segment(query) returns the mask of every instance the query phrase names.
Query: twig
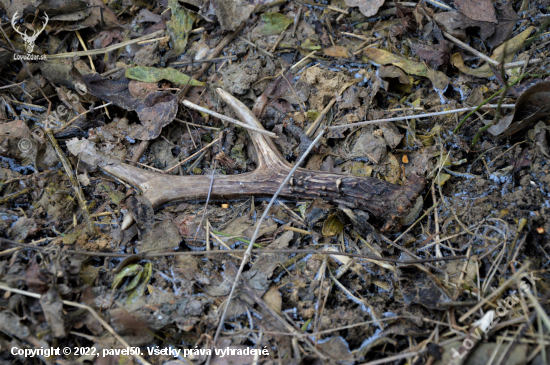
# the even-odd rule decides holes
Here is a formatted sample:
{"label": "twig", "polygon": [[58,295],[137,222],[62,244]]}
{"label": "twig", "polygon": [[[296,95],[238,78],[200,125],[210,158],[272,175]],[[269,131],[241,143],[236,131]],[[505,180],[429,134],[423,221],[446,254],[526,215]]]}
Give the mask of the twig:
{"label": "twig", "polygon": [[211,58],[195,61],[191,61],[179,62],[171,63],[170,66],[180,66],[192,64],[198,64],[228,60],[233,60],[237,59],[237,56],[229,56],[227,57],[221,57]]}
{"label": "twig", "polygon": [[205,113],[213,116],[224,121],[232,123],[237,125],[243,128],[249,129],[254,131],[268,136],[272,138],[279,138],[275,133],[267,131],[264,129],[258,128],[245,123],[243,123],[235,119],[226,116],[195,104],[187,100],[182,100],[182,104],[188,107]]}
{"label": "twig", "polygon": [[[109,331],[125,348],[130,348],[130,345],[119,335],[113,329],[94,309],[89,306],[72,301],[62,300],[63,304],[87,310],[95,319],[101,323],[103,327]],[[32,293],[27,291],[9,287],[4,285],[0,284],[0,290],[3,290],[7,292],[11,292],[22,295],[32,297],[37,299],[41,299],[42,295],[36,293]],[[144,365],[152,365],[140,355],[136,353],[134,353],[135,358]]]}
{"label": "twig", "polygon": [[367,37],[365,36],[352,33],[345,32],[341,32],[341,34],[346,35],[351,37],[360,39],[366,41],[370,41],[375,40],[379,37]]}
{"label": "twig", "polygon": [[314,51],[310,53],[303,58],[291,67],[290,70],[293,70],[303,63],[317,52],[318,51]]}
{"label": "twig", "polygon": [[459,46],[465,49],[484,60],[496,66],[500,66],[501,63],[497,61],[492,59],[484,54],[478,51],[446,32],[442,31],[442,34],[447,38]]}
{"label": "twig", "polygon": [[133,44],[149,39],[154,38],[158,36],[164,32],[164,30],[160,30],[145,36],[126,41],[110,46],[100,49],[91,50],[85,51],[72,52],[50,55],[47,57],[51,59],[68,58],[87,56],[107,53],[127,46]]}
{"label": "twig", "polygon": [[239,37],[239,39],[252,47],[263,53],[268,56],[272,58],[276,58],[275,57],[271,52],[267,51],[248,40],[244,37]]}
{"label": "twig", "polygon": [[165,36],[148,40],[137,42],[138,45],[141,45],[151,43],[157,41],[168,41],[170,38],[169,34],[168,36]]}
{"label": "twig", "polygon": [[45,132],[51,144],[54,149],[59,160],[60,160],[68,178],[75,192],[83,217],[85,221],[90,234],[96,234],[96,229],[90,217],[90,214],[82,190],[78,181],[74,174],[72,167],[68,159],[63,153],[56,140],[51,129],[46,127]]}
{"label": "twig", "polygon": [[509,69],[526,65],[526,64],[529,65],[542,62],[545,60],[541,58],[535,58],[527,61],[523,60],[524,61],[517,61],[504,64],[504,69]]}
{"label": "twig", "polygon": [[210,195],[212,190],[216,168],[217,160],[214,160],[214,164],[212,173],[211,178],[211,182],[210,184],[209,191],[207,199],[205,203],[204,211],[200,222],[197,228],[195,235],[193,239],[193,243],[195,241],[204,219],[206,215],[208,204],[210,199]]}
{"label": "twig", "polygon": [[218,142],[219,138],[216,138],[216,139],[207,145],[205,146],[195,153],[177,164],[174,166],[168,169],[164,170],[164,173],[168,173],[170,172],[179,166],[183,165],[185,163],[191,159],[195,157],[208,148],[217,142]]}
{"label": "twig", "polygon": [[330,110],[335,103],[336,101],[336,97],[333,97],[319,115],[313,123],[308,129],[306,132],[306,136],[311,136],[318,126],[322,121],[326,115]]}
{"label": "twig", "polygon": [[[360,126],[385,122],[415,119],[443,115],[459,113],[463,112],[470,111],[477,108],[469,107],[462,108],[446,111],[414,115],[399,117],[388,118],[354,123],[329,127],[329,130],[332,130],[350,127]],[[496,108],[498,105],[490,104],[479,107],[482,108]],[[514,108],[515,105],[511,104],[504,104],[500,106],[503,108]],[[461,127],[459,125],[457,128]]]}
{"label": "twig", "polygon": [[213,127],[197,124],[189,122],[176,118],[174,118],[175,121],[186,124],[187,125],[194,126],[200,128],[208,129],[213,130],[220,131],[220,128]]}
{"label": "twig", "polygon": [[[233,296],[241,274],[251,254],[253,245],[258,235],[262,223],[276,199],[288,182],[296,170],[303,162],[323,135],[325,131],[323,130],[311,144],[297,162],[281,184],[279,188],[275,193],[258,221],[250,243],[245,253],[226,302],[213,342],[216,343],[219,337],[221,331],[224,325],[225,319],[230,301]],[[210,356],[206,364],[210,364]]]}
{"label": "twig", "polygon": [[[256,255],[261,254],[315,254],[361,258],[403,264],[416,264],[449,261],[455,261],[467,259],[467,256],[452,256],[436,258],[432,258],[409,260],[404,260],[393,258],[386,258],[373,255],[369,255],[345,252],[327,251],[322,250],[292,249],[253,249],[251,252]],[[211,251],[159,252],[161,253],[143,252],[137,255],[141,258],[147,258],[173,256],[196,256],[225,253],[244,253],[249,249],[235,249],[228,251],[223,250]],[[136,254],[100,252],[93,252],[89,251],[64,249],[64,253],[88,256],[109,257],[114,257],[119,258],[123,257],[136,256]],[[22,243],[0,237],[0,242],[28,249],[40,250],[42,251],[52,249],[49,247],[45,247]]]}
{"label": "twig", "polygon": [[425,0],[430,3],[431,3],[436,6],[443,8],[447,10],[453,10],[453,8],[444,3],[434,0]]}

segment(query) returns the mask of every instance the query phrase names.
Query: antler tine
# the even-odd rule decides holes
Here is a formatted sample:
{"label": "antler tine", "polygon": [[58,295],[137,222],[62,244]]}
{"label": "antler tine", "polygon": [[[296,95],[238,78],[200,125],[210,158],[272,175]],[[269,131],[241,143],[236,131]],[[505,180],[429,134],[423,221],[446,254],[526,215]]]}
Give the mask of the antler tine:
{"label": "antler tine", "polygon": [[43,32],[49,20],[49,18],[47,14],[45,13],[44,19],[44,23],[42,28],[37,34],[37,35],[41,33],[42,33],[42,30]]}
{"label": "antler tine", "polygon": [[19,34],[25,37],[27,37],[26,30],[24,34],[20,31],[19,30],[15,23],[15,22],[17,19],[18,12],[17,10],[12,18],[11,23],[14,30]]}
{"label": "antler tine", "polygon": [[[258,158],[258,169],[269,166],[272,167],[280,166],[291,167],[289,163],[283,158],[271,139],[268,137],[259,133],[249,130],[250,135],[257,152]],[[252,126],[264,129],[264,128],[253,113],[241,102],[223,89],[219,88],[216,90],[220,96],[244,122]]]}

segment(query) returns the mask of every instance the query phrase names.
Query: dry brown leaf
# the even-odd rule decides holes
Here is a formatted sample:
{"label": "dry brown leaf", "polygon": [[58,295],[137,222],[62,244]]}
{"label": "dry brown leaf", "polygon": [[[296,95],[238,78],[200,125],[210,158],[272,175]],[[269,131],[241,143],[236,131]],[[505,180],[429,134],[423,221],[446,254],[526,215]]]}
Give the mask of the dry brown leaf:
{"label": "dry brown leaf", "polygon": [[462,13],[471,19],[479,21],[484,21],[494,23],[498,23],[495,10],[493,5],[493,1],[489,0],[454,0],[454,4],[458,9]]}
{"label": "dry brown leaf", "polygon": [[367,17],[370,17],[376,14],[381,6],[383,5],[385,0],[344,0],[347,6],[352,7],[359,7],[360,12]]}
{"label": "dry brown leaf", "polygon": [[263,299],[269,307],[275,311],[280,314],[282,313],[282,298],[281,294],[276,286],[273,286],[264,294]]}

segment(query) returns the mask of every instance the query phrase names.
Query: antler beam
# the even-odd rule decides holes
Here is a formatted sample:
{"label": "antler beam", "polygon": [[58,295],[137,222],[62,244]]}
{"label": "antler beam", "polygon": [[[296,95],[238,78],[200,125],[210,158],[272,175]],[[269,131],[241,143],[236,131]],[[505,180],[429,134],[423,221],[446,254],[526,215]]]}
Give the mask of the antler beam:
{"label": "antler beam", "polygon": [[[382,230],[388,230],[399,225],[398,218],[405,216],[408,212],[410,206],[424,186],[424,179],[415,175],[409,176],[407,184],[403,186],[393,184],[380,179],[317,171],[298,168],[287,186],[281,191],[281,196],[291,199],[307,199],[322,198],[328,202],[366,211],[379,218],[383,218],[386,222]],[[209,176],[180,176],[155,173],[138,168],[104,156],[98,159],[99,151],[92,156],[87,148],[70,148],[75,140],[69,142],[69,148],[72,153],[80,155],[82,161],[99,165],[101,169],[139,188],[144,196],[156,207],[175,201],[197,201],[207,199],[211,181]],[[215,176],[210,196],[214,200],[243,198],[251,196],[268,196],[274,194],[293,167],[283,158],[270,138],[260,133],[249,130],[250,134],[258,155],[258,168],[253,172],[234,175]],[[246,124],[259,128],[263,128],[254,115],[245,105],[225,91],[218,89],[220,96]]]}

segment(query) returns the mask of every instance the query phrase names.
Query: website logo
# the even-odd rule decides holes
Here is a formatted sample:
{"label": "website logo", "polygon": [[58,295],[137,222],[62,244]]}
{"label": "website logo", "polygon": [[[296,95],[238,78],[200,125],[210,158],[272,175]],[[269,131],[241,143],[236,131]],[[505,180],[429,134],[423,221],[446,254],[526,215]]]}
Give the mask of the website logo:
{"label": "website logo", "polygon": [[42,28],[39,30],[35,29],[32,35],[28,35],[26,29],[25,32],[21,32],[15,22],[18,20],[18,12],[16,11],[11,20],[12,27],[17,33],[21,35],[26,44],[26,49],[27,55],[14,55],[14,59],[37,60],[41,60],[46,59],[46,55],[33,55],[32,53],[34,49],[36,39],[42,33],[45,28],[47,24],[49,19],[46,13],[44,15],[44,22]]}

